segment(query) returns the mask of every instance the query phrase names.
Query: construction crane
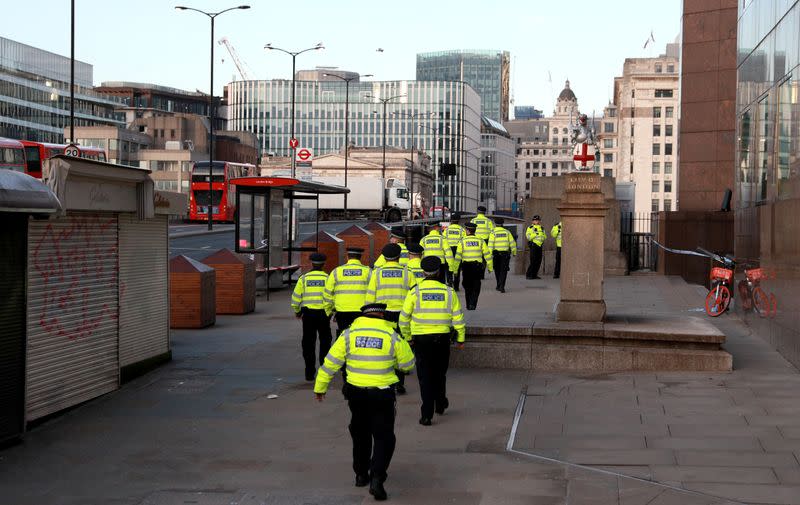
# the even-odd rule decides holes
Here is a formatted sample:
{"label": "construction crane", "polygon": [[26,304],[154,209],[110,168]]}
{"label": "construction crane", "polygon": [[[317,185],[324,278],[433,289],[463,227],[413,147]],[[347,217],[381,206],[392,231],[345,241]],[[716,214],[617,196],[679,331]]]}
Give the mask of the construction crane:
{"label": "construction crane", "polygon": [[224,45],[233,60],[236,67],[243,80],[249,80],[250,78],[247,72],[239,58],[237,53],[235,49],[227,37],[223,37],[217,43],[221,45]]}

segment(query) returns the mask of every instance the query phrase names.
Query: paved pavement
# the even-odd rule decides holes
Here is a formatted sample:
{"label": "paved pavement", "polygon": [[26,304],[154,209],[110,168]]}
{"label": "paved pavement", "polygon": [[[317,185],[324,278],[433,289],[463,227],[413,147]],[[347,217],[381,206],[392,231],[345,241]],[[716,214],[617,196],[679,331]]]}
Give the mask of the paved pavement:
{"label": "paved pavement", "polygon": [[[800,503],[800,396],[796,393],[800,375],[733,316],[717,322],[729,336],[737,370],[730,374],[617,374],[588,377],[515,371],[453,370],[448,374],[451,408],[428,428],[417,425],[419,402],[415,376],[409,378],[410,394],[398,400],[398,446],[387,483],[391,503],[689,505],[735,503]],[[298,323],[289,313],[286,291],[258,301],[256,313],[244,316],[219,316],[214,328],[173,332],[174,361],[104,397],[74,409],[28,432],[24,444],[0,452],[0,503],[19,504],[344,504],[373,502],[363,489],[353,487],[346,406],[335,386],[323,404],[313,402],[310,385],[302,380]],[[608,306],[646,312],[658,309],[688,314],[699,306],[700,291],[663,277],[629,277],[606,280]],[[521,321],[526,311],[546,314],[556,284],[551,280],[529,282],[514,276],[505,295],[486,288],[473,319],[490,314]],[[670,302],[672,289],[682,301]]]}

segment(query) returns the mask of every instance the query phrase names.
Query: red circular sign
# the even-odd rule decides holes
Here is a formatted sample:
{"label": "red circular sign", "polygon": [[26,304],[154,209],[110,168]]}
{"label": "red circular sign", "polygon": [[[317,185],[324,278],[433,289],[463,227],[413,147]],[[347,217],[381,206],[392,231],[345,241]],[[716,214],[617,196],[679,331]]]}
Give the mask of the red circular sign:
{"label": "red circular sign", "polygon": [[303,148],[305,149],[302,149],[297,152],[297,156],[300,160],[304,161],[309,159],[311,156],[311,152],[307,149]]}
{"label": "red circular sign", "polygon": [[298,139],[294,138],[291,138],[289,142],[290,148],[292,148],[293,149],[298,147],[299,143]]}

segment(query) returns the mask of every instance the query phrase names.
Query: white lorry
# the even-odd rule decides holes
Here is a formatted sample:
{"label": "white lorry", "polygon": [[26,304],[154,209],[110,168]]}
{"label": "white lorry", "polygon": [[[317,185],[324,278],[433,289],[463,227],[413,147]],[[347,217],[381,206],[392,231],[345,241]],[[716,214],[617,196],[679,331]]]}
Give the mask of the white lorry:
{"label": "white lorry", "polygon": [[[410,205],[408,189],[399,180],[391,178],[385,180],[377,177],[349,177],[347,186],[350,190],[347,197],[348,218],[353,219],[364,218],[381,220],[385,222],[398,222],[403,220],[407,215]],[[319,219],[323,221],[344,219],[344,195],[319,195]],[[313,181],[333,185],[344,186],[344,177],[334,176],[330,177],[313,177]],[[299,200],[300,207],[304,213],[315,210],[316,202],[312,200]]]}

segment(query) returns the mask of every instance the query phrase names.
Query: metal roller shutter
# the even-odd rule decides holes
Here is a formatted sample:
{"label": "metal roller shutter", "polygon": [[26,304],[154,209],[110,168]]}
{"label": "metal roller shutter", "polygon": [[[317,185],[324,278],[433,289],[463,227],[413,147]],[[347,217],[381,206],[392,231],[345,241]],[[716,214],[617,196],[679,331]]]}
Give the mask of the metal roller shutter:
{"label": "metal roller shutter", "polygon": [[114,390],[119,386],[118,340],[118,219],[114,214],[73,214],[61,219],[29,222],[28,253],[28,269],[26,419],[31,421]]}
{"label": "metal roller shutter", "polygon": [[154,219],[140,220],[133,214],[122,214],[119,218],[120,240],[120,362],[122,367],[165,353],[169,350],[168,230],[167,216],[156,215]]}

